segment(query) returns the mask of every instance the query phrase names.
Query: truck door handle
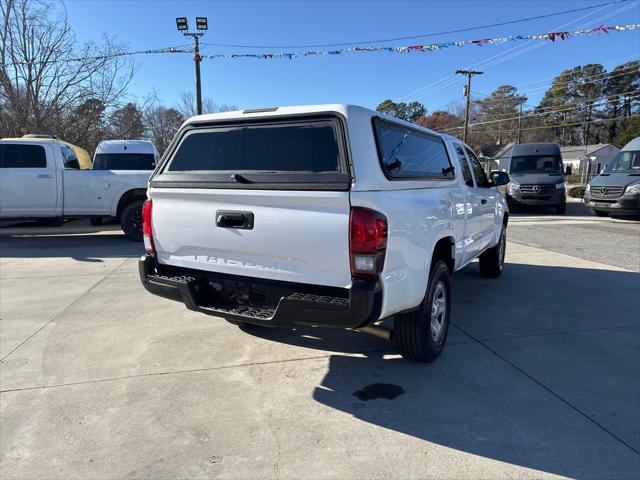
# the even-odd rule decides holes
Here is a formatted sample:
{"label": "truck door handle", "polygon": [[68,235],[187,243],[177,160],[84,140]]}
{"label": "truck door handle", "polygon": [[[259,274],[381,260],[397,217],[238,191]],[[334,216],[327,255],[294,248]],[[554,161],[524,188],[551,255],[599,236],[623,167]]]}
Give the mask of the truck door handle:
{"label": "truck door handle", "polygon": [[233,211],[216,211],[216,226],[223,228],[249,229],[253,229],[254,220],[254,216],[253,212]]}
{"label": "truck door handle", "polygon": [[483,204],[483,205],[487,204],[487,199],[483,198],[481,200],[481,204]]}
{"label": "truck door handle", "polygon": [[54,177],[50,174],[39,174],[38,173],[37,178],[42,179],[52,178]]}

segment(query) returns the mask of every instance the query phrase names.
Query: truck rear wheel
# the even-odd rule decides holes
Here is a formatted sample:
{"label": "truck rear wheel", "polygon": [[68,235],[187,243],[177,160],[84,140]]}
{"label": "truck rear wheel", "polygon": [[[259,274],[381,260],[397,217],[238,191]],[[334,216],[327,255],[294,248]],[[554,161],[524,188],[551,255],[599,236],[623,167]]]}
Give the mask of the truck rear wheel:
{"label": "truck rear wheel", "polygon": [[129,240],[141,242],[142,240],[142,207],[144,200],[134,200],[125,206],[120,215],[120,225]]}
{"label": "truck rear wheel", "polygon": [[403,358],[420,362],[432,362],[440,355],[444,347],[448,331],[451,308],[451,297],[450,274],[447,265],[441,260],[436,260],[432,266],[427,289],[427,294],[417,310],[404,314],[396,315],[394,322],[394,338],[396,346]]}
{"label": "truck rear wheel", "polygon": [[506,249],[506,228],[503,226],[498,243],[493,247],[487,250],[479,256],[479,260],[480,274],[485,277],[492,278],[496,278],[502,274]]}

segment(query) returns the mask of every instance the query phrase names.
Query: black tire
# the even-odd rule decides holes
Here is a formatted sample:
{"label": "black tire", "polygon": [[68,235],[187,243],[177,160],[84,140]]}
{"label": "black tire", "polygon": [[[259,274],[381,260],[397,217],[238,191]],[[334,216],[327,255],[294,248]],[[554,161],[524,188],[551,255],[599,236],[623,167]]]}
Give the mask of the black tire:
{"label": "black tire", "polygon": [[138,200],[134,200],[125,206],[120,215],[120,224],[127,238],[133,241],[142,242],[142,206],[145,201],[140,199]]}
{"label": "black tire", "polygon": [[[450,273],[448,268],[442,260],[436,260],[432,266],[427,287],[427,292],[423,301],[417,310],[408,313],[397,315],[394,320],[394,339],[396,347],[404,359],[427,363],[434,361],[442,352],[446,341],[451,313],[451,294]],[[432,308],[437,308],[437,319],[432,317]],[[432,329],[433,321],[437,329]],[[436,298],[444,301],[435,302]]]}
{"label": "black tire", "polygon": [[492,278],[496,278],[500,276],[503,270],[505,254],[506,252],[506,228],[503,226],[498,243],[493,247],[480,254],[479,261],[480,272],[483,277]]}
{"label": "black tire", "polygon": [[103,218],[97,217],[93,217],[95,218],[90,218],[89,221],[92,226],[99,226],[103,224]]}
{"label": "black tire", "polygon": [[559,215],[564,215],[566,211],[566,203],[556,207],[556,213]]}
{"label": "black tire", "polygon": [[591,212],[597,216],[600,217],[605,217],[609,216],[609,212],[607,211],[592,209],[591,208]]}

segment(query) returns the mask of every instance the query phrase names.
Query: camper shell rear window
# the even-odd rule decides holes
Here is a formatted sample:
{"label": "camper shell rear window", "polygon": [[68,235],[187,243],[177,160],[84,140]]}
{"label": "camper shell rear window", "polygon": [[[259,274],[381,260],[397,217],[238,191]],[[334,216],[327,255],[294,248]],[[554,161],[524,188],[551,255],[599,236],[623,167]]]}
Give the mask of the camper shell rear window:
{"label": "camper shell rear window", "polygon": [[241,122],[198,124],[187,127],[179,136],[157,174],[152,180],[152,186],[167,187],[237,188],[326,189],[348,190],[350,184],[344,128],[341,120],[334,116],[324,115],[301,118],[267,118]]}

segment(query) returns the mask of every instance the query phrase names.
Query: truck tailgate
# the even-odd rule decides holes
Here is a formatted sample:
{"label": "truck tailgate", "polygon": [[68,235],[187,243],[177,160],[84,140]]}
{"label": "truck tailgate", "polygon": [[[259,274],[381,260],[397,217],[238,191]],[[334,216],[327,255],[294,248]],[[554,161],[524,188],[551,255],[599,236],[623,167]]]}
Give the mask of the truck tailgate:
{"label": "truck tailgate", "polygon": [[[351,283],[349,252],[349,221],[350,207],[348,191],[319,191],[223,189],[154,188],[151,192],[153,204],[153,229],[158,263],[214,272],[276,280],[347,288]],[[253,214],[253,223],[249,229],[218,225],[219,212]]]}

